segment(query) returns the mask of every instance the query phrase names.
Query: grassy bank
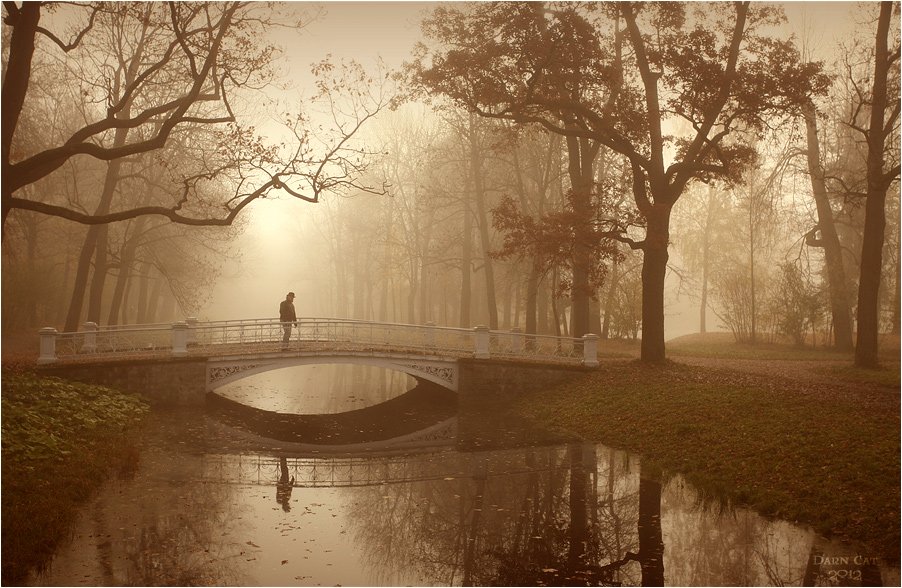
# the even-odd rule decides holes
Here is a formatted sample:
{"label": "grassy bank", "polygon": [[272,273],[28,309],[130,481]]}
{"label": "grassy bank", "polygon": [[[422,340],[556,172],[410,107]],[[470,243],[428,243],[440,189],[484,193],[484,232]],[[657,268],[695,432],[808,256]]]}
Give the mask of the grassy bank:
{"label": "grassy bank", "polygon": [[67,534],[78,507],[114,469],[127,469],[135,457],[127,440],[129,428],[135,427],[148,409],[144,400],[103,387],[67,382],[54,378],[41,378],[31,373],[3,368],[2,377],[2,583],[6,585],[22,583],[29,569],[45,564],[56,546]]}
{"label": "grassy bank", "polygon": [[584,438],[638,453],[668,471],[682,473],[702,490],[728,497],[734,504],[750,506],[761,513],[809,524],[821,533],[861,541],[879,553],[896,557],[899,549],[900,446],[899,390],[863,383],[856,392],[795,380],[669,363],[652,367],[635,361],[615,361],[554,391],[526,396],[516,409],[522,416]]}

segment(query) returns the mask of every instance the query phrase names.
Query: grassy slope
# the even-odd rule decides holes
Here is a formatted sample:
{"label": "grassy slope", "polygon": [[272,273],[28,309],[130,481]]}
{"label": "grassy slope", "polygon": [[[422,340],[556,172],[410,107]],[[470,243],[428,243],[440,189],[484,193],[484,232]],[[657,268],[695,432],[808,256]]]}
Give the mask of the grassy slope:
{"label": "grassy slope", "polygon": [[85,501],[113,467],[127,467],[127,459],[133,456],[127,441],[128,429],[136,425],[148,409],[144,400],[102,387],[68,382],[53,378],[39,378],[32,374],[4,369],[2,376],[2,582],[6,585],[21,583],[30,568],[45,564],[56,545],[66,534],[79,504]]}
{"label": "grassy slope", "polygon": [[[848,386],[826,387],[821,384],[671,363],[651,367],[635,361],[606,362],[599,370],[554,391],[525,398],[516,410],[532,420],[548,423],[552,428],[641,454],[669,471],[683,473],[702,489],[727,496],[735,503],[749,505],[760,512],[812,525],[819,532],[856,539],[883,553],[896,556],[899,548],[900,441],[898,370],[892,388],[873,384],[864,379],[852,394]],[[846,377],[853,379],[861,376],[855,371]]]}

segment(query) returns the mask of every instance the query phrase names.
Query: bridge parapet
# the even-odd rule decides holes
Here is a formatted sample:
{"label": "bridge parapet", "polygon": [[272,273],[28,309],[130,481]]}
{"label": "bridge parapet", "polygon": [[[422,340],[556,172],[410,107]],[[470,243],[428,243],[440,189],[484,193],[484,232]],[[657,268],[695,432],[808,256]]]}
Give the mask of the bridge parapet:
{"label": "bridge parapet", "polygon": [[[111,359],[177,357],[219,357],[239,354],[282,357],[288,354],[334,353],[338,351],[361,353],[399,353],[424,357],[531,360],[551,364],[597,366],[597,336],[592,334],[577,338],[525,334],[516,329],[509,331],[494,331],[482,326],[470,329],[364,321],[345,319],[302,318],[292,325],[272,319],[260,319],[225,321],[200,321],[191,317],[182,323],[104,327],[86,322],[82,331],[61,333],[50,327],[40,330],[41,337],[39,364],[66,362],[100,362]],[[283,340],[285,326],[290,326],[290,337],[286,344]]]}

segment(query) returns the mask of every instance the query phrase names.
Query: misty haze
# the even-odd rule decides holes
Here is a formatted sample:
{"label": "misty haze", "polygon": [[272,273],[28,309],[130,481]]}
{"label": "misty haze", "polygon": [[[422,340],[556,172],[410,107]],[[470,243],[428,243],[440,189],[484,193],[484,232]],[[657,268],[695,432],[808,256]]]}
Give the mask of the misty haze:
{"label": "misty haze", "polygon": [[2,584],[7,585],[421,585],[879,586],[900,584],[900,7],[894,2],[153,2],[4,2],[2,31]]}

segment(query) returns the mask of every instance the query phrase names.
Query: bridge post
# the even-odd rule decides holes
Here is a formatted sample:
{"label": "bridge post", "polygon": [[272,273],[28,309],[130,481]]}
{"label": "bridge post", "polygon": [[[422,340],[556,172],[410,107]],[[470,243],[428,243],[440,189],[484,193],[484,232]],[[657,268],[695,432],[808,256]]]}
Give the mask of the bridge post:
{"label": "bridge post", "polygon": [[58,331],[52,327],[45,327],[40,330],[40,353],[37,364],[46,364],[53,363],[57,361],[55,350]]}
{"label": "bridge post", "polygon": [[196,345],[197,341],[197,335],[196,328],[199,321],[196,317],[187,317],[185,322],[186,322],[189,328],[187,338],[187,345],[189,346]]}
{"label": "bridge post", "polygon": [[172,357],[186,357],[187,355],[188,334],[189,328],[187,323],[183,321],[172,323]]}
{"label": "bridge post", "polygon": [[522,331],[519,327],[515,327],[511,329],[511,352],[518,354],[522,353],[524,349],[524,339]]}
{"label": "bridge post", "polygon": [[91,322],[86,322],[83,324],[84,338],[80,351],[82,353],[95,353],[97,348],[96,341],[96,336],[98,329],[97,323]]}
{"label": "bridge post", "polygon": [[597,354],[597,342],[599,338],[598,335],[589,333],[582,336],[584,356],[583,361],[583,365],[587,367],[597,367],[599,364]]}
{"label": "bridge post", "polygon": [[481,325],[474,328],[475,336],[475,343],[474,358],[479,359],[488,359],[490,356],[489,345],[490,333],[488,327]]}

